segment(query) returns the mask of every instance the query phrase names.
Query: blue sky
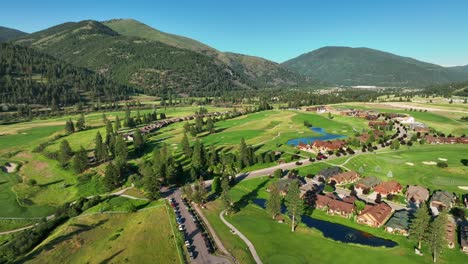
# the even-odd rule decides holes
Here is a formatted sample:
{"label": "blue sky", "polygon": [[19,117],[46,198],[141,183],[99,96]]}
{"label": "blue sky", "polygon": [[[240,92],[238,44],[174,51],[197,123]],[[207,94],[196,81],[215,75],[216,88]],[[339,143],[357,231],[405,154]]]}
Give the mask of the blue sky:
{"label": "blue sky", "polygon": [[193,38],[220,50],[259,56],[278,62],[283,61],[324,46],[337,46],[368,47],[447,66],[468,64],[468,1],[396,0],[345,0],[301,1],[293,0],[275,1],[233,0],[235,1],[183,0],[160,1],[156,0],[134,0],[130,1],[116,0],[77,0],[73,1],[61,0],[15,0],[1,2],[0,25],[19,29],[28,32],[40,30],[60,23],[87,19],[106,20],[113,18],[133,18],[160,30]]}

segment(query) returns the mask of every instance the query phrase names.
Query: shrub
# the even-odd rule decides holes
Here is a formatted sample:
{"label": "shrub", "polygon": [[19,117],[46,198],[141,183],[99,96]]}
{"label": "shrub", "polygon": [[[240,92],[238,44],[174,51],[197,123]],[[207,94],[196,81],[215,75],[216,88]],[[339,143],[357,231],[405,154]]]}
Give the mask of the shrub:
{"label": "shrub", "polygon": [[443,168],[447,168],[448,166],[449,165],[445,162],[440,161],[438,162],[437,163],[437,167]]}
{"label": "shrub", "polygon": [[327,192],[333,192],[334,191],[334,187],[328,184],[324,187],[324,191]]}

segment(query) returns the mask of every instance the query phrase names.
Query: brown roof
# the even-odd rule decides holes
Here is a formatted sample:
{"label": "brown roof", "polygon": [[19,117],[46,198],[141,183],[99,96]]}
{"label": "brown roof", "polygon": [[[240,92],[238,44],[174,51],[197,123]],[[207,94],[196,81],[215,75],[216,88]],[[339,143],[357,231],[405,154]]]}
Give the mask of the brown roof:
{"label": "brown roof", "polygon": [[418,202],[423,202],[429,199],[429,192],[426,188],[419,186],[415,185],[411,185],[407,188],[406,195],[406,199],[408,200],[412,200]]}
{"label": "brown roof", "polygon": [[343,201],[344,202],[352,204],[354,204],[354,203],[357,199],[356,197],[352,196],[347,196],[342,199]]}
{"label": "brown roof", "polygon": [[354,205],[353,204],[338,200],[331,200],[328,205],[329,209],[335,211],[339,211],[348,213],[352,213],[354,209]]}
{"label": "brown roof", "polygon": [[374,191],[378,193],[386,195],[387,194],[396,193],[400,191],[401,191],[402,187],[401,184],[395,181],[386,181],[388,182],[383,182],[376,186],[375,185]]}
{"label": "brown roof", "polygon": [[340,140],[326,141],[317,140],[313,142],[313,147],[318,148],[323,148],[331,150],[335,150],[340,148],[346,145],[346,143],[344,140]]}
{"label": "brown roof", "polygon": [[385,203],[380,203],[368,208],[364,209],[359,216],[367,215],[375,221],[378,225],[379,226],[383,225],[390,215],[392,211],[391,207]]}
{"label": "brown roof", "polygon": [[330,180],[334,180],[337,183],[348,182],[352,182],[358,179],[359,179],[360,175],[357,172],[353,171],[347,171],[349,172],[340,173],[331,177]]}
{"label": "brown roof", "polygon": [[333,198],[328,197],[324,195],[317,194],[316,201],[316,206],[320,207],[324,207],[327,206],[332,199]]}

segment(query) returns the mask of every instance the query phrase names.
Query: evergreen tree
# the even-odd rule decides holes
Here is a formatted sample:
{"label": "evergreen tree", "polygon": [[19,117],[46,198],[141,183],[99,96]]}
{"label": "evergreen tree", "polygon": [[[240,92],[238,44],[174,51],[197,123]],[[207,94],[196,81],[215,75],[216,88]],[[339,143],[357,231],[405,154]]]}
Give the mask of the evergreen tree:
{"label": "evergreen tree", "polygon": [[143,179],[144,185],[147,195],[150,200],[156,200],[160,198],[160,182],[157,176],[154,172],[150,164],[144,163],[141,167],[139,172],[143,175]]}
{"label": "evergreen tree", "polygon": [[114,136],[114,130],[112,124],[108,119],[106,122],[106,135],[105,144],[109,146],[110,142],[112,141],[111,138],[112,137]]}
{"label": "evergreen tree", "polygon": [[205,156],[203,144],[198,140],[196,140],[196,141],[194,144],[193,150],[191,163],[193,168],[199,173],[204,169],[205,163]]}
{"label": "evergreen tree", "polygon": [[71,119],[70,119],[66,121],[66,124],[65,129],[67,134],[71,134],[75,132],[75,130],[73,122]]}
{"label": "evergreen tree", "polygon": [[84,114],[81,114],[79,118],[76,123],[76,130],[80,131],[85,130],[86,126]]}
{"label": "evergreen tree", "polygon": [[241,169],[245,167],[250,165],[249,163],[249,159],[248,148],[246,144],[245,140],[242,136],[241,141],[239,147],[239,158],[238,160],[239,166]]}
{"label": "evergreen tree", "polygon": [[429,224],[429,229],[426,233],[425,241],[427,242],[431,251],[433,255],[433,262],[435,263],[438,257],[441,253],[443,249],[447,244],[446,238],[446,234],[447,216],[447,212],[443,211]]}
{"label": "evergreen tree", "polygon": [[95,138],[95,147],[94,149],[96,158],[99,162],[107,160],[108,156],[108,153],[107,148],[103,142],[102,137],[99,131],[98,131]]}
{"label": "evergreen tree", "polygon": [[211,186],[211,189],[214,194],[218,194],[221,190],[221,181],[219,177],[217,176],[216,175],[213,179]]}
{"label": "evergreen tree", "polygon": [[266,208],[268,212],[272,215],[272,218],[275,219],[277,215],[281,213],[281,198],[277,183],[273,183],[270,188],[270,196],[266,204]]}
{"label": "evergreen tree", "polygon": [[112,190],[116,188],[120,185],[120,172],[118,167],[116,166],[111,162],[107,165],[105,172],[104,180],[104,184],[107,189],[108,190]]}
{"label": "evergreen tree", "polygon": [[114,152],[115,159],[117,166],[121,168],[125,165],[128,154],[127,145],[121,136],[118,136],[117,135],[114,149],[115,153]]}
{"label": "evergreen tree", "polygon": [[206,130],[211,134],[215,133],[215,128],[214,123],[211,117],[208,117],[206,126]]}
{"label": "evergreen tree", "polygon": [[190,144],[188,140],[187,134],[185,132],[184,135],[182,139],[181,146],[182,144],[182,148],[184,152],[184,154],[186,157],[190,157],[191,155],[191,151]]}
{"label": "evergreen tree", "polygon": [[70,146],[68,141],[66,139],[61,141],[59,154],[58,159],[62,167],[65,167],[67,163],[71,158],[73,156],[73,152]]}
{"label": "evergreen tree", "polygon": [[410,226],[409,230],[410,238],[417,241],[418,243],[418,249],[421,250],[421,243],[425,236],[426,231],[428,228],[430,220],[430,217],[427,205],[424,203],[422,203],[421,206],[416,212]]}
{"label": "evergreen tree", "polygon": [[303,213],[304,207],[303,201],[300,197],[300,192],[299,185],[296,179],[289,185],[288,189],[287,194],[285,198],[285,203],[287,210],[287,211],[291,218],[292,222],[292,231],[293,233],[295,229],[296,221],[301,221],[301,214]]}
{"label": "evergreen tree", "polygon": [[121,129],[121,125],[122,127],[121,122],[119,117],[117,114],[115,122],[115,130],[116,132]]}
{"label": "evergreen tree", "polygon": [[228,177],[223,177],[221,181],[221,187],[222,191],[221,193],[221,197],[220,197],[223,204],[223,208],[228,212],[230,212],[232,209],[231,202],[232,204],[231,199],[229,193],[230,188],[229,184]]}
{"label": "evergreen tree", "polygon": [[135,129],[133,136],[133,144],[136,152],[139,153],[143,150],[145,142],[143,137],[141,134],[139,129]]}
{"label": "evergreen tree", "polygon": [[78,152],[74,155],[72,162],[72,166],[75,172],[77,173],[81,173],[86,170],[86,169],[88,166],[88,161],[87,152],[81,145],[80,148]]}

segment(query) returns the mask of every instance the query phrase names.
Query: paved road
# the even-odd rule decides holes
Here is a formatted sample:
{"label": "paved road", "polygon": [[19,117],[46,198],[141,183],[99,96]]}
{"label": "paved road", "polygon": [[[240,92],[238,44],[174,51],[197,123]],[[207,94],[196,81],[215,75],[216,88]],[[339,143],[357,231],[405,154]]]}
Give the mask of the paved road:
{"label": "paved road", "polygon": [[224,258],[209,254],[208,249],[203,239],[201,230],[198,228],[192,219],[187,207],[183,204],[180,189],[176,189],[173,193],[168,196],[170,198],[174,198],[179,209],[183,224],[185,227],[186,233],[194,248],[194,252],[196,252],[195,257],[190,263],[209,264],[231,264],[228,260]]}
{"label": "paved road", "polygon": [[255,248],[252,242],[245,236],[236,228],[231,224],[224,218],[225,210],[219,214],[219,216],[220,218],[225,225],[226,225],[245,242],[249,249],[253,257],[257,264],[263,264],[260,258],[257,253]]}

